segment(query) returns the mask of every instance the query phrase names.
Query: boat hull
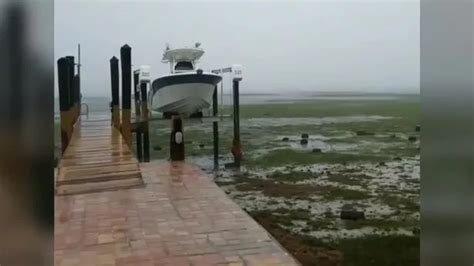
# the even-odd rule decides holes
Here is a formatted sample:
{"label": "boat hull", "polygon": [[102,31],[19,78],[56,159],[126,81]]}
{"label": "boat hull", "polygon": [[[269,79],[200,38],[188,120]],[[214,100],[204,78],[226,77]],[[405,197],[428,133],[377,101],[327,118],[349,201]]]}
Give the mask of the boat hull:
{"label": "boat hull", "polygon": [[192,73],[187,74],[179,74],[166,76],[156,79],[153,83],[150,98],[150,108],[155,111],[166,113],[191,114],[210,107],[215,86],[221,81],[221,77],[219,75],[203,73],[202,74]]}

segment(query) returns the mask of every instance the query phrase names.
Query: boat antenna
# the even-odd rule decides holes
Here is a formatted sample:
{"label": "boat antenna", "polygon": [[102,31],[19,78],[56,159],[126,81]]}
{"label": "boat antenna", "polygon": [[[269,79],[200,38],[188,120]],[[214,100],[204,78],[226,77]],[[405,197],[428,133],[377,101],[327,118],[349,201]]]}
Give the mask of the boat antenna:
{"label": "boat antenna", "polygon": [[201,43],[200,42],[196,42],[195,44],[195,48],[196,48],[200,47]]}
{"label": "boat antenna", "polygon": [[166,43],[166,50],[170,50],[170,46],[169,43]]}

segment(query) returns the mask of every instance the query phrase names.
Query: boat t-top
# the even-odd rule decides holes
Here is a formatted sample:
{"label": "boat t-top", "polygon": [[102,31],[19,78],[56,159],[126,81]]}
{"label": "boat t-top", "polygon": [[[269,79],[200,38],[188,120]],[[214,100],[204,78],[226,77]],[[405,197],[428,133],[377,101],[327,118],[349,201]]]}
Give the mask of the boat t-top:
{"label": "boat t-top", "polygon": [[205,52],[199,46],[201,45],[197,42],[193,48],[186,48],[170,49],[168,45],[163,54],[162,62],[170,64],[170,74],[162,76],[154,80],[150,92],[150,106],[152,110],[162,112],[164,117],[167,118],[174,114],[186,114],[184,115],[202,114],[202,110],[210,107],[215,86],[222,80],[221,76],[210,72],[205,72],[197,67],[198,61]]}

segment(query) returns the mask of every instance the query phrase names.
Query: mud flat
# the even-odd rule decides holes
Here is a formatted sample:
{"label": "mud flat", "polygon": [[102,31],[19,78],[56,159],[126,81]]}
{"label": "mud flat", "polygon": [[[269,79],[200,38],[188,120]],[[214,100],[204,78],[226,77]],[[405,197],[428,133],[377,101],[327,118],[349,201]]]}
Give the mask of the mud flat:
{"label": "mud flat", "polygon": [[[232,198],[270,232],[304,265],[419,265],[419,195],[420,191],[419,132],[415,130],[420,121],[420,104],[417,96],[406,96],[393,99],[351,100],[316,100],[287,103],[256,105],[242,105],[241,134],[245,160],[242,169],[238,172],[222,169],[216,173],[212,173],[212,125],[193,123],[185,125],[186,158],[215,175],[215,182]],[[151,144],[160,146],[161,150],[152,151],[152,159],[167,159],[169,126],[166,122],[153,122]],[[232,134],[232,120],[220,122],[221,164],[231,160],[230,150]],[[341,219],[341,211],[363,213],[363,219]]]}

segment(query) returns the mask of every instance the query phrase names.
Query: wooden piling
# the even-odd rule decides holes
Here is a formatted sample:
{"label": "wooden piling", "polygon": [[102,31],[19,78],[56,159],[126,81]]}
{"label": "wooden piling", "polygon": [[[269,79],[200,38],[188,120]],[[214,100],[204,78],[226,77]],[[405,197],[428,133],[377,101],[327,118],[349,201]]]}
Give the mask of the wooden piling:
{"label": "wooden piling", "polygon": [[140,100],[141,106],[141,116],[143,120],[147,120],[148,118],[148,113],[149,113],[147,101],[147,83],[141,83],[140,86],[140,96],[141,102]]}
{"label": "wooden piling", "polygon": [[124,140],[131,149],[132,144],[131,121],[131,83],[132,79],[131,62],[131,47],[127,45],[123,45],[121,49],[121,58],[122,88],[122,115],[121,117],[122,121],[121,126],[121,130]]}
{"label": "wooden piling", "polygon": [[143,161],[142,142],[142,124],[140,121],[141,117],[140,116],[140,109],[141,107],[139,101],[139,91],[138,87],[139,83],[139,70],[135,70],[133,73],[133,87],[134,97],[135,115],[135,119],[137,126],[134,132],[135,133],[136,141],[136,152],[138,161],[141,162]]}
{"label": "wooden piling", "polygon": [[69,98],[70,104],[70,110],[72,117],[72,124],[73,124],[77,121],[78,115],[78,109],[79,109],[77,105],[78,103],[76,88],[74,80],[75,74],[75,60],[74,56],[65,56],[68,61],[68,84],[70,92]]}
{"label": "wooden piling", "polygon": [[81,85],[81,48],[79,43],[78,45],[78,56],[77,73],[78,79],[77,83],[79,104],[79,113],[81,113],[82,103]]}
{"label": "wooden piling", "polygon": [[113,124],[115,128],[120,129],[120,125],[119,98],[119,74],[118,61],[119,61],[115,56],[110,59],[110,61],[111,81],[112,103],[112,118]]}
{"label": "wooden piling", "polygon": [[[218,158],[219,160],[219,142],[218,123],[217,121],[213,121],[213,141],[214,161],[214,165],[215,169],[217,169],[219,165]],[[216,118],[217,116],[218,110],[218,106],[217,85],[216,85],[214,90],[213,97],[213,106],[212,104],[213,110],[213,117]]]}
{"label": "wooden piling", "polygon": [[149,163],[150,159],[150,151],[149,128],[148,115],[147,94],[147,83],[143,83],[141,84],[140,84],[141,106],[141,116],[144,122],[142,125],[143,139],[143,145],[144,161]]}
{"label": "wooden piling", "polygon": [[142,133],[143,135],[142,128],[142,123],[138,122],[137,125],[137,127],[135,131],[136,141],[136,150],[137,158],[139,162],[143,162],[143,158],[142,139]]}
{"label": "wooden piling", "polygon": [[60,58],[57,62],[58,70],[58,78],[59,100],[60,113],[61,127],[61,135],[62,153],[64,153],[69,142],[71,136],[69,130],[70,132],[70,119],[69,106],[70,108],[69,101],[69,97],[68,74],[68,59],[64,58]]}
{"label": "wooden piling", "polygon": [[67,105],[68,103],[68,135],[69,141],[71,140],[73,132],[75,121],[76,123],[76,118],[74,106],[74,100],[73,83],[73,79],[72,75],[73,71],[73,60],[71,60],[70,56],[68,59],[67,55],[65,58],[67,63],[66,62],[67,68],[66,75],[67,83],[66,83],[68,94]]}
{"label": "wooden piling", "polygon": [[171,161],[183,161],[185,158],[184,140],[183,129],[182,120],[180,116],[176,115],[177,116],[172,116],[172,129],[170,141],[170,155]]}
{"label": "wooden piling", "polygon": [[80,117],[81,113],[81,108],[80,89],[80,85],[79,76],[77,73],[74,77],[73,82],[73,87],[76,108],[76,120]]}
{"label": "wooden piling", "polygon": [[139,70],[135,70],[133,76],[133,87],[134,97],[135,109],[135,113],[137,118],[140,117],[140,101],[139,90],[140,92],[139,85]]}
{"label": "wooden piling", "polygon": [[242,156],[240,138],[240,119],[239,108],[240,110],[239,101],[239,82],[235,80],[233,82],[233,114],[234,134],[232,152],[234,156],[234,164],[236,167],[240,167]]}

